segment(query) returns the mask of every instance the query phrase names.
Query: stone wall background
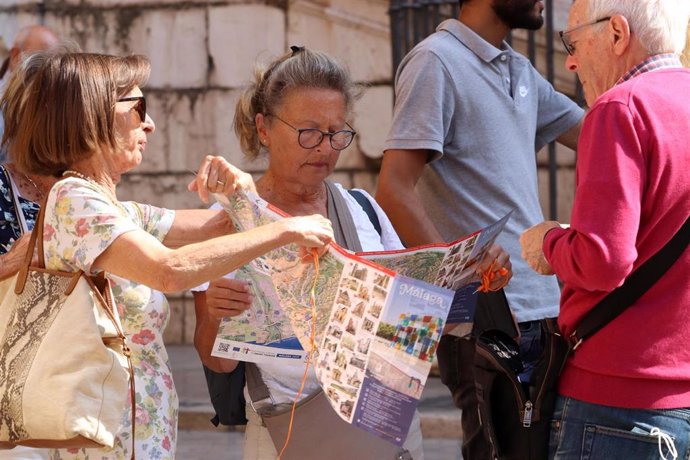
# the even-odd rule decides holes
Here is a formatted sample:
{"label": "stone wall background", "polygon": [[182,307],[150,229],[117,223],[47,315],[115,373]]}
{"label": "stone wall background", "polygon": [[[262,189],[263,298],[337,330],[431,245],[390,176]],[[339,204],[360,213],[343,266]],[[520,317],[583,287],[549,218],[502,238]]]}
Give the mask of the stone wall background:
{"label": "stone wall background", "polygon": [[[391,119],[393,99],[388,0],[4,0],[0,0],[0,36],[8,47],[21,27],[40,22],[56,30],[61,36],[75,41],[86,51],[115,54],[138,53],[148,55],[152,64],[151,78],[145,90],[150,113],[156,124],[156,133],[150,137],[145,159],[139,169],[127,175],[119,187],[120,197],[173,208],[203,206],[196,196],[187,192],[186,186],[204,155],[218,153],[245,170],[260,174],[266,164],[261,161],[250,163],[243,158],[232,128],[235,104],[243,86],[249,79],[256,59],[265,62],[283,53],[294,43],[328,52],[346,64],[357,81],[365,85],[362,98],[355,105],[352,123],[358,134],[352,146],[341,155],[334,178],[347,186],[374,190],[382,147]],[[167,343],[191,343],[195,321],[193,301],[189,293],[169,296],[173,313],[166,335]],[[565,222],[569,218],[574,186],[574,152],[559,147],[558,194],[558,217]],[[574,94],[574,76],[564,71],[562,54],[557,54],[557,89]],[[556,30],[564,27],[567,17],[568,0],[555,0]],[[546,154],[539,154],[543,206],[548,206]],[[526,53],[525,34],[516,33],[513,47]],[[536,42],[542,55],[547,38],[542,30]],[[544,58],[536,64],[543,70]]]}

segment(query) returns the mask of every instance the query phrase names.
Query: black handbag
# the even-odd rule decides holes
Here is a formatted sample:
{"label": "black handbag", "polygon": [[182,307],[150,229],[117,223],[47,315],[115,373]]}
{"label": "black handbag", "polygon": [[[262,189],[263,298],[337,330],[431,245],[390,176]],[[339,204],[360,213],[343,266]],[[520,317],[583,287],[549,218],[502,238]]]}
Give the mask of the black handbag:
{"label": "black handbag", "polygon": [[210,421],[216,426],[221,425],[246,425],[247,421],[245,412],[246,404],[244,395],[245,377],[245,363],[240,361],[237,366],[232,372],[226,373],[220,373],[213,371],[207,367],[203,366],[210,398],[216,414]]}
{"label": "black handbag", "polygon": [[519,355],[519,346],[512,336],[498,329],[488,329],[478,335],[476,343],[475,364],[474,371],[480,418],[484,432],[492,446],[493,458],[504,460],[539,460],[548,458],[548,449],[550,425],[558,388],[558,379],[568,357],[582,342],[611,321],[636,301],[660,279],[682,254],[690,241],[690,217],[682,227],[664,247],[629,276],[622,285],[611,292],[585,315],[570,336],[564,337],[560,334],[555,317],[541,320],[543,350],[534,370],[529,385],[519,381],[518,377],[522,370],[522,362]]}
{"label": "black handbag", "polygon": [[485,435],[491,444],[494,459],[517,460],[545,459],[547,455],[551,417],[556,399],[558,378],[569,353],[569,346],[559,333],[556,317],[540,320],[543,349],[534,370],[529,384],[520,381],[518,377],[523,370],[518,341],[501,330],[487,330],[477,337],[474,372],[480,418]]}

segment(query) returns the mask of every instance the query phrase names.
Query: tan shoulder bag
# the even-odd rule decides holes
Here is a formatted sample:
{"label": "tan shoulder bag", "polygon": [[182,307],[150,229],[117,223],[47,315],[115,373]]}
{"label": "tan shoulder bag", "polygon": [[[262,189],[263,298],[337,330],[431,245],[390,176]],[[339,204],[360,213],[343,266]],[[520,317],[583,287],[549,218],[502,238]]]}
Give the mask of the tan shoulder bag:
{"label": "tan shoulder bag", "polygon": [[[22,268],[13,276],[0,281],[0,448],[12,448],[18,445],[46,448],[113,447],[116,434],[120,428],[126,408],[128,387],[131,395],[132,413],[132,434],[134,430],[135,403],[133,372],[127,344],[113,300],[109,282],[103,274],[92,278],[82,271],[73,273],[45,269],[42,232],[45,210],[45,201],[39,213]],[[37,241],[39,267],[30,267]],[[17,214],[21,213],[17,198],[13,196]]]}

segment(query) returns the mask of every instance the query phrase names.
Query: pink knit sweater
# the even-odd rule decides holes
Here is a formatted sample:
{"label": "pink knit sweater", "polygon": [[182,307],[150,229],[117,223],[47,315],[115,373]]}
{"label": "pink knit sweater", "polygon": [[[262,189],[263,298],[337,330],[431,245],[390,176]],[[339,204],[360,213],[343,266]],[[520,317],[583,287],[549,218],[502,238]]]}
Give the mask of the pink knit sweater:
{"label": "pink knit sweater", "polygon": [[[633,270],[657,252],[681,226],[690,213],[690,71],[683,69],[668,69],[645,73],[613,88],[599,98],[586,116],[578,147],[577,187],[570,229],[556,229],[549,232],[543,242],[546,257],[564,284],[559,322],[564,333],[568,334],[583,314],[623,281]],[[570,360],[563,374],[560,386],[561,394],[592,403],[629,408],[669,408],[690,407],[690,250],[686,250],[679,260],[662,279],[637,302],[616,319],[583,343]]]}

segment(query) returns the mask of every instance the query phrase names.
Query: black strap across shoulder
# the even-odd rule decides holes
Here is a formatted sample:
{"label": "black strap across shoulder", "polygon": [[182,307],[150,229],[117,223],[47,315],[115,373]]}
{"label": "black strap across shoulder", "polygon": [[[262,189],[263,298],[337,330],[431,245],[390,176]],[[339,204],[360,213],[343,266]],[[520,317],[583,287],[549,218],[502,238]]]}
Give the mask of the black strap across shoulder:
{"label": "black strap across shoulder", "polygon": [[369,218],[372,224],[380,236],[382,235],[382,228],[374,207],[364,194],[358,190],[350,189],[348,191],[351,196],[355,199],[365,212]]}
{"label": "black strap across shoulder", "polygon": [[575,348],[581,341],[595,333],[615,318],[636,301],[658,281],[678,259],[690,243],[690,217],[688,217],[683,225],[668,243],[658,252],[637,269],[625,280],[623,284],[611,292],[586,314],[568,339]]}

